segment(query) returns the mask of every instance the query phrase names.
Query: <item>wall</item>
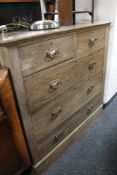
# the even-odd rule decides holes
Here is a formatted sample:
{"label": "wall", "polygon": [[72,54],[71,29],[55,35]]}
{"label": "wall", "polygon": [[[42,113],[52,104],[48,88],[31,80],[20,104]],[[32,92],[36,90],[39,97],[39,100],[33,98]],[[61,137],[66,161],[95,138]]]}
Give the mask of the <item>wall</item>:
{"label": "wall", "polygon": [[95,5],[96,7],[95,18],[101,20],[108,20],[112,21],[111,27],[110,30],[109,44],[108,55],[107,68],[106,75],[105,88],[104,101],[105,103],[109,101],[109,100],[117,91],[117,51],[116,47],[117,43],[117,1],[115,0],[108,1],[104,0],[97,0]]}
{"label": "wall", "polygon": [[[109,41],[109,45],[107,61],[107,68],[106,73],[105,88],[104,99],[104,103],[107,103],[117,91],[117,51],[116,47],[117,43],[117,1],[115,0],[108,1],[106,0],[95,0],[95,20],[105,20],[112,21],[111,27],[110,30]],[[92,0],[76,0],[76,9],[80,10],[85,9],[83,10],[90,9],[91,1]],[[76,17],[78,18],[76,19],[77,23],[78,23],[83,20],[86,22],[86,21],[91,19],[90,18],[88,15],[81,15]]]}

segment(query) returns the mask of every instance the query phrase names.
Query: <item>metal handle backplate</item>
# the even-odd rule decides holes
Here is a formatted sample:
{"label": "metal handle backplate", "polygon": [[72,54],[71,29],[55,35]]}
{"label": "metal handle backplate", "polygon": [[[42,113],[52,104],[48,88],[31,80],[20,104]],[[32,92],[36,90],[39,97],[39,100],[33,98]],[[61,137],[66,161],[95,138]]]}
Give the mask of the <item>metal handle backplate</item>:
{"label": "metal handle backplate", "polygon": [[91,113],[94,105],[93,104],[89,105],[89,107],[87,109],[87,114],[86,112],[87,115]]}
{"label": "metal handle backplate", "polygon": [[62,129],[61,131],[54,136],[54,140],[53,141],[54,143],[58,142],[61,138],[63,136],[64,132]]}
{"label": "metal handle backplate", "polygon": [[94,38],[90,38],[89,41],[89,46],[92,47],[96,44],[97,40],[95,37]]}
{"label": "metal handle backplate", "polygon": [[47,50],[46,53],[46,57],[50,59],[51,60],[55,58],[55,56],[59,54],[59,52],[57,48],[51,48]]}
{"label": "metal handle backplate", "polygon": [[51,120],[53,120],[57,118],[62,111],[61,107],[57,107],[59,108],[54,109],[51,115]]}
{"label": "metal handle backplate", "polygon": [[58,79],[51,81],[49,84],[49,88],[50,90],[54,90],[58,88],[57,87],[61,84],[62,84],[62,81],[59,79]]}
{"label": "metal handle backplate", "polygon": [[91,61],[89,64],[88,69],[91,70],[95,67],[96,63],[95,61]]}
{"label": "metal handle backplate", "polygon": [[92,92],[95,87],[95,85],[93,83],[89,88],[88,86],[87,94],[93,93]]}

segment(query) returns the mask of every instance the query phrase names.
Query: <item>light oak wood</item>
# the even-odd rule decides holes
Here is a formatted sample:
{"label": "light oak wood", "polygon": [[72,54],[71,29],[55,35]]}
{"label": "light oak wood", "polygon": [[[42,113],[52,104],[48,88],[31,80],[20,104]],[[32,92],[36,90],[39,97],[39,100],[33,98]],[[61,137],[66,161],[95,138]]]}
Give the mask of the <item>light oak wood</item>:
{"label": "light oak wood", "polygon": [[[66,111],[64,111],[67,116],[60,116],[59,115],[60,119],[53,121],[50,120],[50,116],[49,115],[44,116],[47,118],[43,118],[44,115],[41,115],[43,113],[40,113],[40,118],[40,119],[35,121],[37,121],[34,126],[35,133],[35,137],[38,147],[38,155],[40,160],[45,156],[54,148],[69,134],[79,125],[93,112],[102,104],[102,93],[98,94],[98,95],[94,97],[89,101],[84,103],[82,107],[77,105],[78,106],[73,113],[69,113]],[[67,107],[70,108],[74,107],[74,103],[70,106]],[[74,101],[77,102],[76,98]],[[65,100],[63,97],[63,101],[65,101]],[[87,100],[86,98],[85,101]],[[75,118],[74,116],[75,113]],[[56,139],[54,138],[57,137]],[[68,110],[67,108],[66,110]],[[48,125],[48,129],[47,127]]]}
{"label": "light oak wood", "polygon": [[[95,77],[95,76],[89,80],[76,86],[68,91],[63,95],[58,97],[40,110],[32,115],[32,121],[35,134],[38,139],[41,139],[50,133],[54,129],[68,118],[80,108],[82,104],[84,104],[87,99],[90,99],[102,90],[102,80],[103,82],[102,72]],[[55,120],[51,120],[53,110],[54,112],[56,108],[60,108],[62,110],[59,114],[57,118]],[[88,89],[93,83],[95,86],[90,93],[88,93]],[[48,127],[48,128],[46,127],[47,125]]]}
{"label": "light oak wood", "polygon": [[[85,128],[83,124],[86,122],[87,127],[93,120],[93,116],[96,118],[99,116],[103,103],[102,99],[103,97],[104,79],[107,45],[109,22],[89,24],[81,24],[73,26],[61,27],[55,30],[39,31],[20,31],[6,34],[5,36],[0,38],[0,64],[6,66],[10,69],[12,77],[21,116],[32,158],[34,168],[39,175],[72,141],[76,139]],[[45,55],[46,49],[48,54],[55,57],[51,60],[45,60]],[[56,50],[47,51],[51,48],[58,48],[59,52],[55,52]],[[53,145],[53,139],[61,139]],[[85,115],[87,108],[88,108],[89,115]],[[49,120],[52,116],[56,120]],[[94,109],[92,105],[90,102],[94,102]],[[93,113],[91,116],[90,113],[91,108]],[[62,133],[65,128],[65,135]]]}
{"label": "light oak wood", "polygon": [[74,144],[72,143],[81,136],[83,135],[87,128],[89,128],[96,119],[99,118],[102,111],[102,106],[101,106],[91,115],[80,125],[67,137],[54,149],[45,157],[40,161],[37,165],[33,166],[33,174],[36,175],[40,174],[47,169],[50,165],[52,163],[67,149],[70,144]]}
{"label": "light oak wood", "polygon": [[[78,55],[76,56],[78,60],[80,66],[82,66],[82,76],[81,81],[82,79],[87,80],[99,72],[104,69],[104,58],[105,48],[103,48],[98,50],[97,50],[91,53],[87,54],[87,56],[80,58],[79,59]],[[80,65],[80,62],[82,62],[82,65]]]}
{"label": "light oak wood", "polygon": [[[73,58],[75,53],[75,38],[74,34],[66,36],[62,37],[53,39],[55,40],[50,40],[46,41],[38,42],[22,47],[19,48],[19,52],[21,60],[21,64],[23,75],[24,77],[32,74],[36,72],[44,69],[59,63],[69,59]],[[51,50],[56,50],[54,55],[50,57],[47,54],[47,53],[52,51]]]}
{"label": "light oak wood", "polygon": [[[30,110],[32,113],[39,109],[40,109],[40,107],[53,99],[57,96],[61,94],[72,87],[85,79],[87,79],[91,77],[103,69],[103,64],[104,49],[100,50],[88,55],[88,56],[79,60],[71,60],[55,66],[39,73],[37,74],[32,75],[31,77],[27,77],[24,81],[25,87],[27,92]],[[62,82],[54,89],[50,88],[50,83],[53,81],[57,81],[55,80],[59,80]],[[90,68],[91,64],[93,66]]]}
{"label": "light oak wood", "polygon": [[[98,30],[93,30],[81,33],[77,35],[78,41],[78,57],[82,57],[88,54],[89,53],[94,52],[94,51],[104,47],[105,45],[105,44],[106,28],[104,27],[105,28],[96,29]],[[90,43],[91,41],[92,39],[92,44]]]}
{"label": "light oak wood", "polygon": [[15,45],[16,46],[17,44],[20,45],[28,44],[32,42],[38,42],[40,40],[44,39],[48,40],[50,37],[50,39],[58,37],[60,35],[66,35],[70,34],[74,32],[80,33],[85,32],[92,30],[96,30],[101,28],[106,27],[111,24],[109,23],[111,22],[106,21],[108,22],[103,21],[103,22],[98,21],[100,22],[91,23],[93,24],[89,23],[81,24],[83,23],[76,25],[64,26],[57,29],[52,30],[36,31],[21,31],[9,33],[5,34],[5,36],[0,36],[0,46],[11,46]]}
{"label": "light oak wood", "polygon": [[[80,65],[76,63],[75,59],[70,61],[62,63],[64,64],[59,64],[53,67],[27,78],[24,81],[25,87],[27,92],[30,110],[32,113],[38,109],[43,105],[55,98],[57,96],[61,94],[79,82],[80,82],[82,71],[82,69]],[[51,88],[50,83],[54,82],[52,81],[62,81],[55,87],[57,88]],[[77,74],[78,72],[80,74]],[[76,76],[77,75],[77,78]]]}

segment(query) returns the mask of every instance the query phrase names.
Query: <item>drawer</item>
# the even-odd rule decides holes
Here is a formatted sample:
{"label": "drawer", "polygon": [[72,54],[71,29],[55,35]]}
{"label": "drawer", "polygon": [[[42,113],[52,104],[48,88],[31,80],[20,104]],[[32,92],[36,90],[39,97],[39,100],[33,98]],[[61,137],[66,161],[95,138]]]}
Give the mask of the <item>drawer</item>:
{"label": "drawer", "polygon": [[25,79],[24,80],[25,87],[28,98],[28,101],[31,113],[33,113],[38,110],[40,109],[40,107],[53,99],[57,96],[61,94],[72,87],[76,84],[79,83],[82,78],[82,71],[83,73],[82,65],[80,65],[84,63],[78,63],[74,60],[70,60],[61,64],[59,64],[50,68],[40,72],[36,74]]}
{"label": "drawer", "polygon": [[52,39],[54,40],[49,40],[33,44],[27,45],[28,46],[19,47],[19,52],[21,63],[21,67],[23,74],[24,77],[51,66],[69,59],[73,58],[75,53],[75,39],[73,34],[70,35],[58,38]]}
{"label": "drawer", "polygon": [[86,81],[88,79],[100,71],[104,68],[104,51],[105,53],[104,49],[100,49],[98,50],[97,50],[91,53],[84,57],[79,59],[79,63],[80,61],[84,62],[82,63],[83,67],[82,67],[83,69],[83,73],[82,75]]}
{"label": "drawer", "polygon": [[[46,135],[47,136],[42,138],[44,139],[40,139],[39,136],[41,129],[39,125],[38,129],[38,133],[35,134],[35,138],[40,159],[42,158],[48,153],[55,147],[66,137],[77,127],[95,111],[102,103],[102,93],[98,93],[98,95],[97,95],[90,100],[90,101],[86,103],[77,111],[70,117],[57,127]],[[46,126],[47,131],[49,127],[48,125],[47,125]],[[55,122],[53,121],[52,121],[50,122]],[[49,118],[50,120],[50,117]]]}
{"label": "drawer", "polygon": [[78,57],[82,57],[85,56],[90,53],[101,48],[105,47],[105,42],[106,32],[106,28],[101,28],[99,29],[93,30],[82,33],[80,33],[77,35],[78,45]]}

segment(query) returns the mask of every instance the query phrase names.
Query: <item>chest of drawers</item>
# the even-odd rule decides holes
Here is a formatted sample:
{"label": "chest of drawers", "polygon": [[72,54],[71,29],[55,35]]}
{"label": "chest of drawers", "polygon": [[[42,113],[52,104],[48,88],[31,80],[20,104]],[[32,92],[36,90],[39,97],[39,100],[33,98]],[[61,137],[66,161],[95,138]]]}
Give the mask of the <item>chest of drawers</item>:
{"label": "chest of drawers", "polygon": [[32,157],[34,173],[38,174],[47,168],[49,164],[53,162],[65,149],[68,145],[78,138],[89,125],[99,116],[103,106],[103,95],[106,58],[106,53],[108,40],[109,22],[106,23],[98,23],[65,27],[59,29],[41,32],[23,32],[6,34],[5,38],[0,40],[0,63],[6,66],[10,69],[12,77],[21,116],[27,139]]}

